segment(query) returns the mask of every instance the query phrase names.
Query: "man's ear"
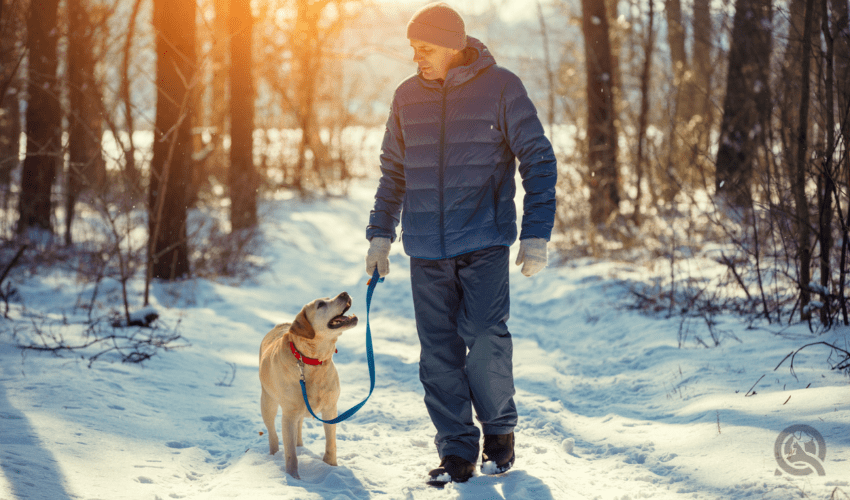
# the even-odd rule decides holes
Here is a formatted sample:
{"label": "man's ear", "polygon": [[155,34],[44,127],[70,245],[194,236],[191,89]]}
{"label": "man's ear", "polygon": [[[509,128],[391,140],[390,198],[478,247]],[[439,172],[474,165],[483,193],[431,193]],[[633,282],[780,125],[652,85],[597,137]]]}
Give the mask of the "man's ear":
{"label": "man's ear", "polygon": [[315,337],[316,333],[308,319],[303,309],[297,314],[290,328],[289,332],[307,339],[312,339]]}

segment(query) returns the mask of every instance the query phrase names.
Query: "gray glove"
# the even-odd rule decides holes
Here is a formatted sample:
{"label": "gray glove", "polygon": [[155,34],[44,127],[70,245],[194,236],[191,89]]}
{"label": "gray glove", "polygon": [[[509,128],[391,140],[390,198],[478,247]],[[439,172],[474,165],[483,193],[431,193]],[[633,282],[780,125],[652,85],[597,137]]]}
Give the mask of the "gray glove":
{"label": "gray glove", "polygon": [[367,275],[372,276],[376,267],[381,277],[386,276],[389,272],[389,260],[388,258],[390,250],[391,242],[390,238],[377,237],[373,237],[366,257],[366,271]]}
{"label": "gray glove", "polygon": [[518,255],[516,261],[516,265],[523,265],[521,271],[523,275],[529,277],[541,271],[547,264],[548,259],[547,254],[547,240],[539,238],[528,238],[520,241],[520,246]]}

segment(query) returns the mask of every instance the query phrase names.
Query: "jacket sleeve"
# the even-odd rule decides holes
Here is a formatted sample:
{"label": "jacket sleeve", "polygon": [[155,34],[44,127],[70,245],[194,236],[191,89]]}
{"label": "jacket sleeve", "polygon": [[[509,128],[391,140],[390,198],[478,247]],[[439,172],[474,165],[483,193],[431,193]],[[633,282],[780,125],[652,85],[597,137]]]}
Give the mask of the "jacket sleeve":
{"label": "jacket sleeve", "polygon": [[519,169],[525,194],[523,202],[523,212],[520,239],[535,238],[550,239],[554,221],[556,203],[555,192],[557,177],[557,163],[550,141],[546,138],[536,110],[519,78],[506,70],[506,82],[502,95],[503,117],[503,128],[507,142],[512,152],[520,160]]}
{"label": "jacket sleeve", "polygon": [[404,172],[404,143],[398,113],[397,100],[394,95],[391,111],[387,122],[381,150],[380,160],[381,176],[366,232],[366,237],[370,240],[374,237],[385,237],[394,242],[406,186]]}

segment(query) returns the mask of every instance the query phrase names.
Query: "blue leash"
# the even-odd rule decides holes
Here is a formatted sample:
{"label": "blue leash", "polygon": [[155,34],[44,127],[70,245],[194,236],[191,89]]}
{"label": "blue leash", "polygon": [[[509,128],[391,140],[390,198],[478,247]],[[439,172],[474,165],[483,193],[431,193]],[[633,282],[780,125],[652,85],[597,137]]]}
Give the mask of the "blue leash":
{"label": "blue leash", "polygon": [[310,405],[307,396],[303,367],[301,367],[301,377],[300,382],[303,398],[307,408],[313,417],[322,422],[328,424],[335,424],[346,420],[352,416],[363,407],[371,395],[375,385],[375,374],[374,359],[370,328],[369,323],[369,313],[372,295],[377,283],[384,281],[384,277],[379,277],[377,267],[368,283],[366,299],[367,318],[366,333],[366,341],[367,359],[370,377],[370,388],[369,393],[363,401],[348,410],[335,418],[330,420],[323,420],[316,415]]}

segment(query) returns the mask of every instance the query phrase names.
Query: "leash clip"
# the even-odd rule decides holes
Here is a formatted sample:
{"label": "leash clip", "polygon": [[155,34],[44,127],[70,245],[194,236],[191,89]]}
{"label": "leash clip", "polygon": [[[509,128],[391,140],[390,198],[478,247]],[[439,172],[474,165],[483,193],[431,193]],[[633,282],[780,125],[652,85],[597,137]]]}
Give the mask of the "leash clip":
{"label": "leash clip", "polygon": [[303,360],[299,358],[297,363],[300,371],[300,379],[303,383],[305,381],[305,377],[304,364]]}

